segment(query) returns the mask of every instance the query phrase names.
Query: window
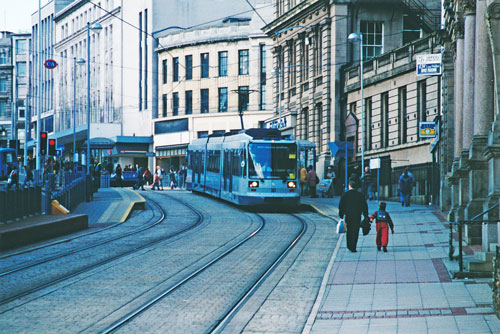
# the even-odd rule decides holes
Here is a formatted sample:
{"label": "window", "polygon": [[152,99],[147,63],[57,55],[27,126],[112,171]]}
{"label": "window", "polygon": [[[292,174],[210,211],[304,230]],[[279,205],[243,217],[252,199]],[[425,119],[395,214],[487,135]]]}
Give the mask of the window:
{"label": "window", "polygon": [[192,91],[190,90],[185,92],[185,114],[192,114]]}
{"label": "window", "polygon": [[238,89],[238,110],[241,111],[246,111],[248,110],[249,100],[249,87],[247,86],[240,86]]}
{"label": "window", "polygon": [[173,58],[173,81],[176,82],[179,80],[179,61],[178,57],[174,57],[176,58]]}
{"label": "window", "polygon": [[382,148],[390,146],[389,145],[389,96],[388,92],[386,92],[381,94],[381,122],[382,126],[381,131],[381,146]]}
{"label": "window", "polygon": [[[27,40],[16,40],[16,54],[18,55],[27,54],[28,50],[27,44]],[[62,36],[63,38],[66,36]]]}
{"label": "window", "polygon": [[167,116],[167,94],[162,94],[162,116],[165,117]]}
{"label": "window", "polygon": [[7,53],[1,52],[0,53],[0,65],[8,64],[7,63]]}
{"label": "window", "polygon": [[200,91],[201,97],[200,112],[203,113],[208,113],[209,111],[209,90],[207,89],[201,89],[201,93]]}
{"label": "window", "polygon": [[186,57],[185,55],[186,73],[186,80],[192,80],[192,65],[193,67],[192,55],[187,55]]}
{"label": "window", "polygon": [[239,75],[248,75],[249,73],[249,50],[240,50],[238,51],[239,57]]}
{"label": "window", "polygon": [[427,100],[426,102],[427,94],[427,89],[426,80],[422,80],[417,83],[417,126],[419,122],[423,122],[427,121]]}
{"label": "window", "polygon": [[363,54],[365,59],[375,57],[383,52],[383,22],[375,21],[360,21],[360,30],[363,36]]}
{"label": "window", "polygon": [[407,143],[407,91],[406,87],[401,87],[403,88],[399,88],[398,95],[398,106],[399,118],[398,122],[399,128],[399,144]]}
{"label": "window", "polygon": [[267,82],[266,73],[266,45],[262,44],[260,46],[260,81],[259,102],[259,109],[261,110],[265,110],[266,108],[266,80]]}
{"label": "window", "polygon": [[0,79],[0,92],[6,92],[7,90],[6,80],[4,79]]}
{"label": "window", "polygon": [[197,134],[197,138],[207,138],[208,136],[208,131],[198,131]]}
{"label": "window", "polygon": [[317,153],[319,153],[322,151],[323,135],[322,130],[323,118],[322,107],[322,103],[318,103],[316,106],[317,117],[316,128],[317,135],[318,139],[317,148]]}
{"label": "window", "polygon": [[[292,40],[288,44],[288,56],[289,60],[288,73],[289,86],[295,86],[296,84],[296,49],[295,42],[296,41]],[[284,63],[284,59],[281,64],[281,68],[284,75],[284,68],[283,67]],[[283,81],[284,76],[283,74],[282,77],[282,83]]]}
{"label": "window", "polygon": [[422,31],[420,27],[421,17],[418,15],[404,15],[403,18],[403,34],[402,38],[403,42],[402,44],[406,44],[411,42],[421,37]]}
{"label": "window", "polygon": [[201,71],[201,78],[208,78],[209,76],[209,54],[207,53],[203,53],[200,55]]}
{"label": "window", "polygon": [[219,77],[226,76],[228,75],[227,69],[228,63],[227,65],[228,56],[228,52],[226,51],[222,51],[218,53],[219,59],[219,74],[218,72]]}
{"label": "window", "polygon": [[228,89],[226,88],[219,88],[218,93],[218,112],[227,112],[228,110]]}
{"label": "window", "polygon": [[7,115],[7,102],[4,101],[0,101],[0,117],[6,117]]}
{"label": "window", "polygon": [[167,60],[166,59],[162,61],[163,77],[163,82],[164,84],[167,83],[168,72],[167,69],[168,68],[167,64]]}
{"label": "window", "polygon": [[17,76],[26,76],[26,62],[17,62],[16,64],[17,72]]}
{"label": "window", "polygon": [[178,115],[179,105],[179,97],[178,93],[173,93],[172,100],[172,108],[173,116],[177,116]]}
{"label": "window", "polygon": [[365,113],[366,117],[365,130],[365,135],[366,149],[371,151],[373,142],[372,137],[372,124],[373,122],[372,117],[373,119],[372,110],[372,98],[371,97],[365,99]]}

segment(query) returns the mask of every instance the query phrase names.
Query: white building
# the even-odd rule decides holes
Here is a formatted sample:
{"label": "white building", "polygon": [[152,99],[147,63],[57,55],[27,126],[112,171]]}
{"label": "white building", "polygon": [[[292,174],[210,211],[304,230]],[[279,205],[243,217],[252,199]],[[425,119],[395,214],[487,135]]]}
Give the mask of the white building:
{"label": "white building", "polygon": [[[166,31],[155,34],[159,39],[158,60],[161,75],[159,79],[159,113],[154,125],[154,141],[157,163],[166,169],[172,168],[177,169],[186,162],[184,157],[187,146],[193,139],[207,136],[211,134],[222,134],[228,132],[236,132],[242,129],[242,121],[245,128],[262,127],[263,121],[271,116],[272,96],[267,90],[268,81],[273,74],[268,67],[272,60],[272,41],[261,30],[262,23],[255,14],[250,18],[230,18],[210,25],[178,32]],[[266,11],[261,11],[261,15],[265,15]]]}

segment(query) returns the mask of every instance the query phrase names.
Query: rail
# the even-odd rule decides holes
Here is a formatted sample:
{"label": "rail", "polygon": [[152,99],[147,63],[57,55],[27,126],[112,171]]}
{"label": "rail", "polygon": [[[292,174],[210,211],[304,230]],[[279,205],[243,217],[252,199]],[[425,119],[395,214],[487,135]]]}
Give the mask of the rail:
{"label": "rail", "polygon": [[92,178],[82,173],[72,175],[67,177],[71,179],[71,182],[68,182],[62,187],[58,190],[52,193],[51,200],[56,200],[62,205],[66,208],[71,211],[75,209],[77,205],[87,200],[93,192],[97,191],[94,186]]}
{"label": "rail", "polygon": [[454,252],[453,239],[453,226],[457,225],[458,243],[458,250],[459,271],[457,274],[464,275],[463,254],[463,225],[495,224],[500,223],[499,219],[492,220],[488,220],[478,219],[485,214],[490,212],[495,209],[499,207],[499,204],[496,204],[491,207],[478,214],[472,218],[468,220],[462,220],[455,222],[450,222],[449,225],[450,232],[449,241],[449,259],[452,260],[456,257],[453,256]]}

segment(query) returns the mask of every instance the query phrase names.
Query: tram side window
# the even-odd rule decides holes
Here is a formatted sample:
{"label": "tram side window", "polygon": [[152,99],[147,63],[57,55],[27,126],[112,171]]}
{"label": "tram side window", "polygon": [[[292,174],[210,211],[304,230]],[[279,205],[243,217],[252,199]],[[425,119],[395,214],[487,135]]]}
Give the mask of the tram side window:
{"label": "tram side window", "polygon": [[233,151],[232,154],[233,154],[232,169],[232,174],[236,176],[241,176],[240,157],[239,151]]}

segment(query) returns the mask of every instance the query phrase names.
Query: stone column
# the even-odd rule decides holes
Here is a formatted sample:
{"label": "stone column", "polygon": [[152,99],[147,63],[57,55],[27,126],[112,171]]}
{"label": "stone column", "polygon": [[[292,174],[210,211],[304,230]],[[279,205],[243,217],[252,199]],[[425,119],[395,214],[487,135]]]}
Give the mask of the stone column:
{"label": "stone column", "polygon": [[[465,219],[469,219],[473,217],[468,215],[466,209],[470,199],[469,175],[471,168],[469,164],[469,149],[472,142],[474,123],[474,91],[475,47],[475,4],[471,0],[464,3],[465,18],[464,16],[464,55],[463,98],[462,121],[463,126],[462,137],[462,149],[459,167],[460,171],[459,188],[459,207],[458,211],[464,215]],[[481,240],[481,226],[471,226],[467,225],[465,229],[465,238],[469,244],[480,244]]]}
{"label": "stone column", "polygon": [[[488,197],[484,205],[486,207],[491,207],[495,204],[499,204],[500,192],[500,138],[498,134],[500,133],[500,0],[487,0],[487,13],[486,17],[487,23],[487,29],[490,45],[492,49],[493,59],[493,66],[492,70],[494,77],[494,115],[495,119],[492,124],[488,139],[488,145],[485,151],[485,155],[488,161]],[[486,219],[499,219],[499,209],[489,212]],[[498,234],[497,239],[500,240],[500,223],[498,226]]]}
{"label": "stone column", "polygon": [[[467,163],[469,171],[469,202],[466,209],[466,216],[469,220],[483,211],[483,207],[488,191],[488,176],[487,161],[484,155],[484,149],[487,145],[487,135],[493,119],[493,74],[491,70],[493,67],[491,50],[487,33],[485,16],[486,12],[486,0],[477,0],[476,5],[475,53],[474,76],[474,88],[473,135]],[[483,251],[489,251],[489,244],[497,241],[497,232],[496,225],[484,225],[482,228],[482,241]]]}
{"label": "stone column", "polygon": [[451,204],[452,206],[448,217],[449,221],[454,221],[463,220],[463,210],[459,212],[459,193],[460,191],[458,170],[459,172],[459,161],[462,149],[462,140],[463,124],[462,120],[463,96],[464,47],[463,26],[460,20],[456,25],[457,37],[455,44],[456,48],[455,62],[454,97],[454,157],[451,174],[449,178],[449,184],[451,187]]}

